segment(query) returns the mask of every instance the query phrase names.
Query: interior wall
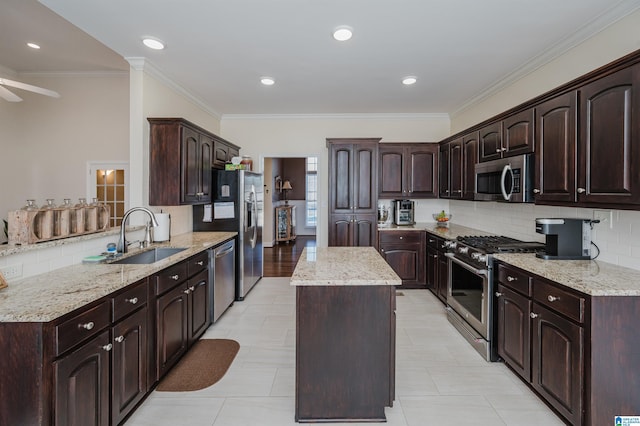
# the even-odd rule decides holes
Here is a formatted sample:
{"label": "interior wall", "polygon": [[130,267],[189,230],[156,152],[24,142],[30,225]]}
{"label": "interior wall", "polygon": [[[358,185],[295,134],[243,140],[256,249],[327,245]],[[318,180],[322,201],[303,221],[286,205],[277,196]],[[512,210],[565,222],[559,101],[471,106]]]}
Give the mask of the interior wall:
{"label": "interior wall", "polygon": [[[61,98],[52,98],[23,91],[15,91],[24,101],[17,103],[10,103],[0,99],[0,181],[2,185],[2,195],[0,199],[0,218],[7,219],[8,211],[20,209],[27,199],[35,199],[38,205],[43,205],[48,197],[60,204],[64,198],[71,198],[75,203],[79,197],[87,197],[87,161],[128,161],[129,107],[128,73],[112,73],[107,74],[80,74],[22,75],[17,78],[21,81],[60,92]],[[4,233],[0,232],[0,241],[5,241]]]}
{"label": "interior wall", "polygon": [[270,157],[318,157],[318,197],[319,201],[318,212],[317,246],[327,246],[328,182],[328,151],[326,145],[326,138],[352,137],[383,137],[382,142],[425,142],[440,141],[450,134],[450,125],[448,115],[417,115],[411,116],[377,115],[373,114],[366,116],[224,116],[221,122],[222,137],[242,146],[243,155],[251,155],[258,164],[259,172],[264,170],[263,159]]}
{"label": "interior wall", "polygon": [[289,200],[299,200],[303,201],[306,200],[306,158],[285,158],[283,161],[283,182],[288,179],[292,187],[292,190],[286,192],[282,191],[282,199],[286,198]]}
{"label": "interior wall", "polygon": [[640,48],[640,38],[638,30],[640,26],[640,8],[637,11],[625,17],[584,42],[527,75],[513,84],[482,101],[474,104],[470,107],[451,116],[451,133],[456,133],[551,90]]}

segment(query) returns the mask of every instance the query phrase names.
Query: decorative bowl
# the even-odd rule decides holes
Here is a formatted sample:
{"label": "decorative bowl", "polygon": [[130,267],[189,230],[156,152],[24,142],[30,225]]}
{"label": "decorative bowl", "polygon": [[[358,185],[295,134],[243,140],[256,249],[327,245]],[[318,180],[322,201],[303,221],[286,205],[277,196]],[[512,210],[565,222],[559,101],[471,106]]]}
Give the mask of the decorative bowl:
{"label": "decorative bowl", "polygon": [[436,221],[436,225],[442,227],[447,227],[449,226],[449,222],[452,216],[451,214],[445,214],[444,216],[439,213],[432,215],[434,220]]}

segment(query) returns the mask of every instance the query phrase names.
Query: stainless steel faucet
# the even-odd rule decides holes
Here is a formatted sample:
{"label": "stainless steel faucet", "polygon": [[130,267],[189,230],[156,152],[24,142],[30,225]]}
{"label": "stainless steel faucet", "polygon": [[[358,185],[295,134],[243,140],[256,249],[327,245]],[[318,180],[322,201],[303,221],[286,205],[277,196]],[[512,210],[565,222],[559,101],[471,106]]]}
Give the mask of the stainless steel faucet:
{"label": "stainless steel faucet", "polygon": [[[120,235],[118,245],[118,252],[124,253],[128,253],[128,245],[125,236],[125,229],[127,220],[130,214],[136,211],[142,211],[148,214],[151,220],[151,226],[155,227],[159,226],[154,214],[148,209],[144,207],[134,207],[125,212],[121,224]],[[145,242],[148,244],[150,239],[148,232],[146,232]],[[147,231],[148,231],[148,224],[147,226]]]}

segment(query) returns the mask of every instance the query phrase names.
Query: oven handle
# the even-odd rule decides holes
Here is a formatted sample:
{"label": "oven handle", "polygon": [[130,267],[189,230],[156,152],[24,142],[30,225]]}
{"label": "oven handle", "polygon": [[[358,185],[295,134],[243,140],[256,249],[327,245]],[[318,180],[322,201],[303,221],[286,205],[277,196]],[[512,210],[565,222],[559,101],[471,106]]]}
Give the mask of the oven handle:
{"label": "oven handle", "polygon": [[449,259],[457,264],[462,267],[477,275],[482,275],[486,277],[488,276],[488,270],[486,269],[478,269],[471,266],[457,259],[453,253],[445,253],[445,256],[449,258]]}

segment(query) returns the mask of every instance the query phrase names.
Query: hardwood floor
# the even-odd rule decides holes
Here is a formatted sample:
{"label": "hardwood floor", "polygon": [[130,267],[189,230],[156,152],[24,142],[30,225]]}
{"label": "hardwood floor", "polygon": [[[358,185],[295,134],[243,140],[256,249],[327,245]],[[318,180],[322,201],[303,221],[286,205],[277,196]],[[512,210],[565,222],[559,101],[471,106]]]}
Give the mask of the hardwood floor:
{"label": "hardwood floor", "polygon": [[265,247],[263,250],[264,272],[263,270],[264,277],[291,277],[296,264],[302,252],[305,247],[315,247],[316,243],[315,236],[310,236],[298,235],[294,241],[287,243],[280,242],[272,247]]}

